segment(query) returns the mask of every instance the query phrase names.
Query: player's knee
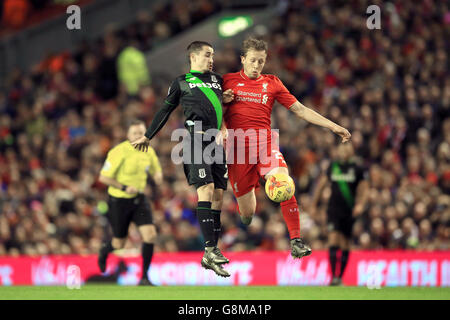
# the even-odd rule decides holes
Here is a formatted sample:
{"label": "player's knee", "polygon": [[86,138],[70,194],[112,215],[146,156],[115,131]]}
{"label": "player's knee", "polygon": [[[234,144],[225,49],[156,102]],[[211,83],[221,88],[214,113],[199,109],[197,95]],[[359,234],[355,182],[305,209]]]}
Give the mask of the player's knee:
{"label": "player's knee", "polygon": [[252,210],[252,208],[247,208],[245,209],[240,211],[242,216],[248,217],[252,217],[254,215],[255,211],[256,210]]}
{"label": "player's knee", "polygon": [[126,239],[118,238],[113,238],[111,243],[113,248],[116,250],[118,249],[122,249],[124,247]]}
{"label": "player's knee", "polygon": [[144,233],[143,236],[143,241],[147,243],[154,243],[156,240],[157,235],[156,231],[157,230],[151,229]]}
{"label": "player's knee", "polygon": [[253,217],[253,214],[248,214],[250,215],[242,215],[240,216],[241,220],[242,223],[246,225],[250,225],[252,221]]}
{"label": "player's knee", "polygon": [[144,236],[143,237],[143,242],[148,243],[155,243],[156,239],[156,233],[154,234],[148,234]]}
{"label": "player's knee", "polygon": [[214,189],[213,194],[213,201],[216,202],[221,202],[223,198],[223,191],[225,190],[221,189]]}
{"label": "player's knee", "polygon": [[246,225],[250,225],[251,222],[254,214],[255,212],[255,210],[250,207],[245,207],[243,210],[240,206],[239,208],[240,216],[242,223]]}
{"label": "player's knee", "polygon": [[342,250],[349,250],[350,248],[350,240],[347,238],[343,238],[340,243],[340,246]]}
{"label": "player's knee", "polygon": [[249,225],[256,210],[256,198],[253,191],[250,192],[238,198],[238,208],[241,219],[241,220],[244,224]]}
{"label": "player's knee", "polygon": [[[222,208],[223,202],[223,190],[219,189],[215,189],[217,190],[214,190],[212,202],[212,209],[220,210]],[[220,192],[216,191],[218,190],[222,191]]]}
{"label": "player's knee", "polygon": [[148,243],[154,243],[156,239],[157,235],[157,233],[156,229],[154,225],[147,225],[149,226],[142,227],[141,226],[140,231],[143,242]]}
{"label": "player's knee", "polygon": [[198,188],[197,191],[199,199],[199,201],[212,201],[213,197],[214,189],[214,184],[212,183],[205,185]]}
{"label": "player's knee", "polygon": [[214,210],[221,210],[223,203],[223,201],[214,201],[213,199],[211,207]]}
{"label": "player's knee", "polygon": [[254,214],[256,210],[256,204],[251,203],[247,203],[243,204],[241,202],[238,207],[240,215],[246,217],[252,217]]}

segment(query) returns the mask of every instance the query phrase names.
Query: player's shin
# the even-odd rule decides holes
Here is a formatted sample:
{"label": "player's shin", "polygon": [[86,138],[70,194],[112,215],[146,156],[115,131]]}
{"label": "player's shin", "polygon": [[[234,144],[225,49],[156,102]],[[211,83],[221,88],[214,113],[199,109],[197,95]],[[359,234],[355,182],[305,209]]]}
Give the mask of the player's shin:
{"label": "player's shin", "polygon": [[143,258],[142,265],[142,279],[147,279],[148,281],[148,273],[153,255],[154,249],[154,244],[152,243],[148,243],[144,242],[142,245],[142,260]]}
{"label": "player's shin", "polygon": [[211,211],[211,202],[207,201],[199,201],[198,206],[196,211],[197,213],[197,217],[200,227],[200,229],[205,241],[205,248],[212,248],[216,246],[214,231],[214,220]]}
{"label": "player's shin", "polygon": [[337,255],[337,253],[339,248],[336,246],[331,246],[329,249],[329,257],[330,267],[333,279],[336,275]]}
{"label": "player's shin", "polygon": [[211,211],[213,215],[214,223],[214,235],[216,246],[218,243],[218,241],[220,237],[221,229],[221,221],[220,217],[221,213],[221,210],[216,210],[212,209]]}
{"label": "player's shin", "polygon": [[213,215],[214,219],[214,232],[216,248],[214,248],[214,252],[216,256],[214,260],[216,263],[220,264],[224,264],[229,262],[229,259],[224,256],[217,247],[219,238],[220,238],[221,228],[221,222],[220,217],[221,211],[212,209],[211,211]]}
{"label": "player's shin", "polygon": [[101,272],[105,272],[106,270],[106,264],[108,255],[115,249],[113,248],[110,240],[103,242],[103,243],[99,253],[98,260],[98,265]]}
{"label": "player's shin", "polygon": [[288,200],[281,203],[281,207],[282,213],[288,229],[291,241],[290,240],[291,248],[291,253],[292,257],[297,258],[301,258],[310,255],[312,251],[310,247],[304,241],[300,236],[300,222],[298,204],[294,195],[292,198]]}
{"label": "player's shin", "polygon": [[342,250],[341,259],[341,267],[340,271],[339,278],[343,278],[342,277],[345,271],[349,257],[349,250]]}
{"label": "player's shin", "polygon": [[287,226],[290,237],[291,240],[296,238],[300,238],[300,222],[298,204],[294,195],[291,199],[285,201],[280,204],[284,220]]}

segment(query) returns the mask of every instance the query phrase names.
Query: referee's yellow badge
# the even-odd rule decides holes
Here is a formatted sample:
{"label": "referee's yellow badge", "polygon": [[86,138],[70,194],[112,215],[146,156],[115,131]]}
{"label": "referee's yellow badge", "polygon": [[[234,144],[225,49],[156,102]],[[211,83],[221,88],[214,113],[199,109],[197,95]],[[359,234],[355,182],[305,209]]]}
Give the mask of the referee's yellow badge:
{"label": "referee's yellow badge", "polygon": [[111,163],[108,161],[107,160],[104,164],[103,169],[102,167],[102,171],[108,171],[111,167]]}

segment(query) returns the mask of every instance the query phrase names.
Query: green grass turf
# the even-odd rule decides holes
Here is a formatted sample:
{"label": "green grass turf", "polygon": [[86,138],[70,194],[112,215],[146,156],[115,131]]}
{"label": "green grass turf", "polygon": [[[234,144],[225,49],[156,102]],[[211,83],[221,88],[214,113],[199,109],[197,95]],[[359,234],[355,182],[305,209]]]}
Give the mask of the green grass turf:
{"label": "green grass turf", "polygon": [[174,286],[144,287],[109,285],[85,285],[78,289],[69,289],[63,286],[24,286],[0,287],[0,300],[111,300],[202,300],[334,300],[450,300],[450,288],[393,288],[369,289],[365,287],[321,287],[265,286],[237,286],[233,287],[225,286]]}

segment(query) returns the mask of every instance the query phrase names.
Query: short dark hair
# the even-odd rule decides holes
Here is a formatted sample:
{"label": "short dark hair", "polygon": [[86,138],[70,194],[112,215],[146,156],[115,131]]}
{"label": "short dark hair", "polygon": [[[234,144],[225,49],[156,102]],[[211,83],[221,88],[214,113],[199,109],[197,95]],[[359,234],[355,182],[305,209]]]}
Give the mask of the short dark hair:
{"label": "short dark hair", "polygon": [[137,119],[133,119],[135,120],[131,120],[129,123],[128,128],[130,128],[132,126],[138,125],[142,125],[146,126],[145,122],[141,120]]}
{"label": "short dark hair", "polygon": [[268,49],[268,45],[266,41],[250,37],[250,38],[245,39],[242,44],[241,51],[241,56],[246,56],[247,52],[251,49],[258,51],[265,51],[267,54]]}
{"label": "short dark hair", "polygon": [[190,43],[187,48],[188,54],[188,58],[190,61],[190,57],[191,53],[197,52],[201,50],[203,46],[207,46],[213,48],[213,47],[210,43],[203,41],[194,41]]}

